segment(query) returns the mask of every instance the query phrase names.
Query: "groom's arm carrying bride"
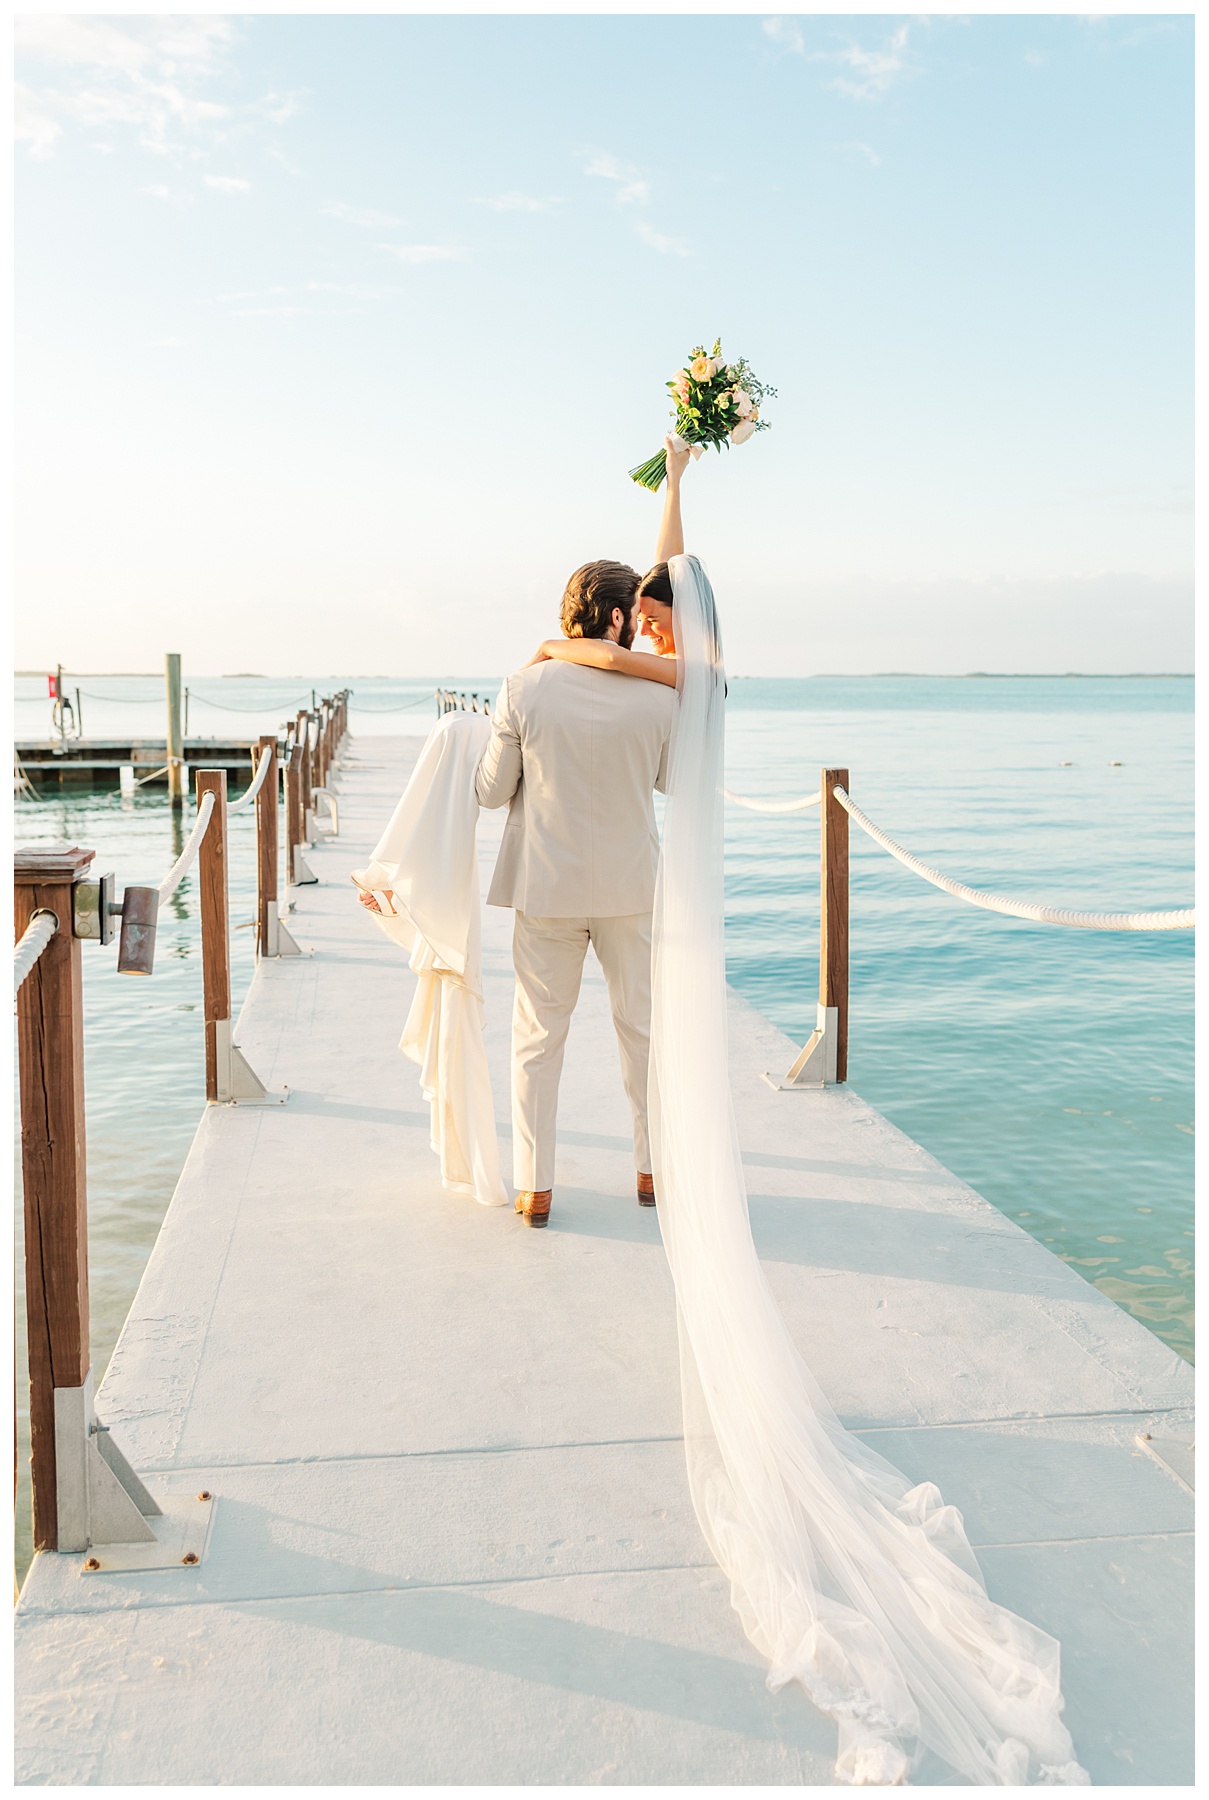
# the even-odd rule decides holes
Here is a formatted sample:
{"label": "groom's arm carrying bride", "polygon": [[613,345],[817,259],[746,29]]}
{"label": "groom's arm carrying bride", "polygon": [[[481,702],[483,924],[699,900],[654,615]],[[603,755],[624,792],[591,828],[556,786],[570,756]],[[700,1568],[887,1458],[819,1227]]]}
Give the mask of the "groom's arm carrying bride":
{"label": "groom's arm carrying bride", "polygon": [[[676,670],[667,559],[683,552],[679,484],[690,457],[669,447],[667,492],[655,566],[645,580],[623,563],[588,562],[569,578],[562,602],[563,639],[545,643],[532,663],[507,679],[497,700],[489,743],[478,769],[475,792],[482,807],[510,807],[487,904],[513,908],[516,987],[513,1021],[512,1100],[515,1207],[533,1227],[547,1224],[552,1199],[558,1090],[566,1039],[588,946],[592,944],[605,974],[633,1123],[638,1200],[654,1205],[647,1109],[651,1006],[651,922],[658,851],[652,792],[663,785],[674,715]],[[629,648],[639,627],[658,654],[636,653]],[[644,677],[618,682],[617,673]]]}

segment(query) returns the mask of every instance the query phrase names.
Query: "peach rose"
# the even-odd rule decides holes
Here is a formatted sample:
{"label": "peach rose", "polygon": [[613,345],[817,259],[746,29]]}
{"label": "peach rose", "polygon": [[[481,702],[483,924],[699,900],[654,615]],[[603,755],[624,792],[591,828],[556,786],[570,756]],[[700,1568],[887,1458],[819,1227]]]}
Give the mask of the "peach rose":
{"label": "peach rose", "polygon": [[741,420],[729,433],[729,439],[732,444],[737,446],[745,442],[756,431],[756,421],[753,417]]}
{"label": "peach rose", "polygon": [[715,365],[711,358],[702,355],[693,359],[689,367],[689,372],[695,382],[702,383],[707,382],[713,378],[715,373]]}
{"label": "peach rose", "polygon": [[674,378],[672,388],[676,398],[682,404],[687,405],[690,397],[689,378],[685,371],[679,370]]}
{"label": "peach rose", "polygon": [[745,419],[751,416],[754,411],[753,403],[749,395],[741,387],[735,387],[734,396],[735,405],[741,419]]}

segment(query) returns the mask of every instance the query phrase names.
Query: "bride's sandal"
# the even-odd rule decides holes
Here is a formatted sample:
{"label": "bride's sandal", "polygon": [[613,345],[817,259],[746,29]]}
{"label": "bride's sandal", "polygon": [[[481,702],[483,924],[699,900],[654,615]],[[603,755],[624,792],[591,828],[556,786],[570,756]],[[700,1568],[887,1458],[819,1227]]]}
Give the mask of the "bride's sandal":
{"label": "bride's sandal", "polygon": [[637,1176],[637,1194],[638,1202],[641,1206],[652,1207],[656,1205],[655,1189],[652,1175],[639,1172]]}

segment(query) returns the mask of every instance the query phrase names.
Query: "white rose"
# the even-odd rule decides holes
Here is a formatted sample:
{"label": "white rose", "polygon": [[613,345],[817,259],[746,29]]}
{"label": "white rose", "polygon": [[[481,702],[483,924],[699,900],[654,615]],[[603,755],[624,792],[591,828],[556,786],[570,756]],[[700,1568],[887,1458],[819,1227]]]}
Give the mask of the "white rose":
{"label": "white rose", "polygon": [[745,442],[755,431],[757,427],[755,419],[745,418],[729,432],[729,439],[732,444],[737,446]]}

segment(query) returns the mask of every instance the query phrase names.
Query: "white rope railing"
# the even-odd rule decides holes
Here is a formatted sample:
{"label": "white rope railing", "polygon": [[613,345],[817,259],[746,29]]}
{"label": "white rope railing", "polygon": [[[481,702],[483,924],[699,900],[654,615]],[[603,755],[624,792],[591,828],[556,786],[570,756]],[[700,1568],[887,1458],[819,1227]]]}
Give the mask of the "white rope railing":
{"label": "white rope railing", "polygon": [[173,894],[199,851],[214,809],[215,797],[213,791],[207,791],[203,796],[194,827],[180,855],[158,888],[159,903],[161,907]]}
{"label": "white rope railing", "polygon": [[273,752],[266,747],[260,759],[253,782],[239,800],[228,805],[228,816],[240,812],[253,805],[265,781]]}
{"label": "white rope railing", "polygon": [[816,792],[801,799],[785,802],[765,802],[738,795],[724,788],[723,795],[726,800],[756,812],[771,814],[786,814],[802,811],[821,803],[821,792]]}
{"label": "white rope railing", "polygon": [[843,787],[837,784],[832,791],[845,810],[870,837],[912,872],[953,896],[988,910],[1033,921],[1096,930],[1153,931],[1194,928],[1195,918],[1194,909],[1116,914],[1076,911],[1007,898],[971,888],[933,869],[895,843],[854,804]]}
{"label": "white rope railing", "polygon": [[58,929],[60,924],[57,916],[51,909],[39,908],[34,912],[26,929],[15,947],[14,956],[15,986],[14,995],[18,992]]}

